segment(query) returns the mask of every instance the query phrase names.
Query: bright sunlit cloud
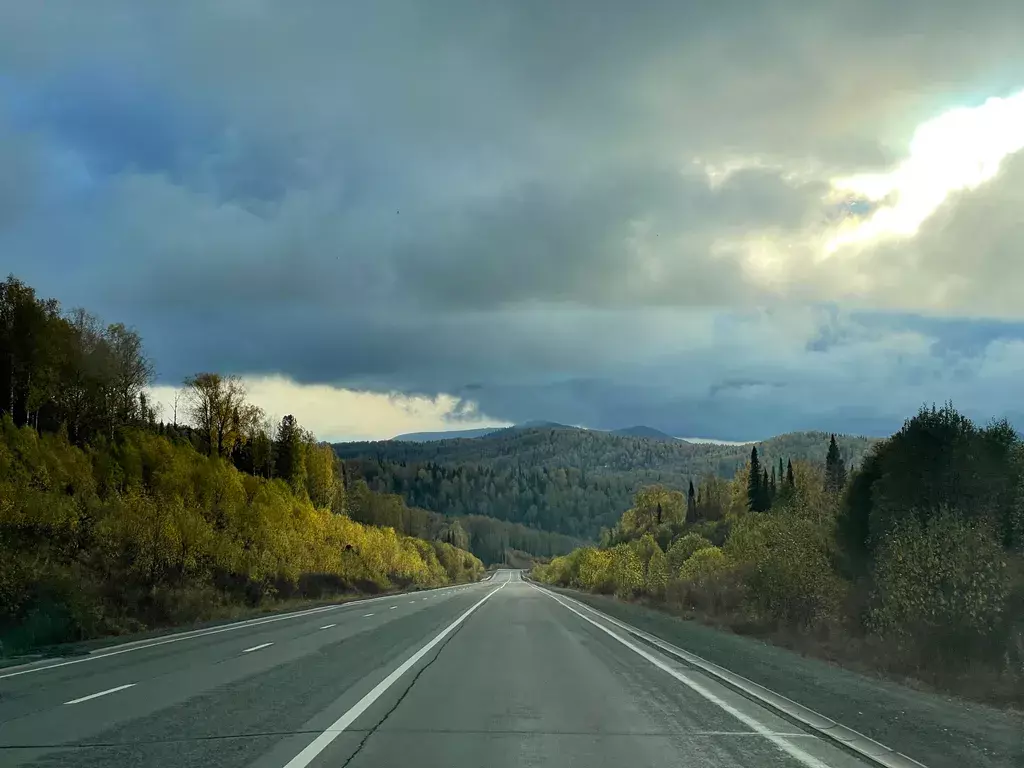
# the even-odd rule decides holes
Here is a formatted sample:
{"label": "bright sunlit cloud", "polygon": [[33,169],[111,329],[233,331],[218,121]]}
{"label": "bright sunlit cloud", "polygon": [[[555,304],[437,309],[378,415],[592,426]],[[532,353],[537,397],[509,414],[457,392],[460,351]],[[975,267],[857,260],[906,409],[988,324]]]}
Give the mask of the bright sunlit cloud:
{"label": "bright sunlit cloud", "polygon": [[914,236],[923,222],[932,215],[949,195],[958,191],[975,189],[996,176],[1004,159],[1024,148],[1024,90],[1007,98],[991,98],[979,106],[953,109],[918,127],[910,144],[908,157],[894,169],[885,173],[857,175],[833,180],[832,185],[838,196],[855,196],[881,205],[863,220],[847,222],[826,246],[829,253],[848,245],[889,238],[904,238]]}
{"label": "bright sunlit cloud", "polygon": [[[350,390],[322,384],[301,384],[281,376],[243,377],[248,400],[262,408],[264,412],[276,420],[287,414],[294,415],[303,427],[310,430],[321,440],[335,441],[389,439],[396,435],[411,432],[510,426],[508,422],[488,418],[478,412],[476,405],[447,394],[441,394],[435,398]],[[151,397],[159,405],[158,418],[170,423],[173,419],[175,387],[163,385],[150,388]],[[183,401],[178,401],[178,423],[188,423]]]}

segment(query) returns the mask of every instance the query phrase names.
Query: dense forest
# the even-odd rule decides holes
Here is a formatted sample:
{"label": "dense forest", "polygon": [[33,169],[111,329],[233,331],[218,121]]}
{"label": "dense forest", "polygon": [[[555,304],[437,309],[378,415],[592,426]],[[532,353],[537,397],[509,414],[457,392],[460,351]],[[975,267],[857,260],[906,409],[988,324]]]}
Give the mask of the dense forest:
{"label": "dense forest", "polygon": [[584,544],[582,540],[561,534],[544,531],[482,515],[450,516],[407,505],[404,498],[397,494],[371,491],[362,477],[349,481],[348,513],[354,520],[380,526],[389,526],[407,535],[427,539],[444,541],[469,551],[488,564],[508,562],[508,555],[513,550],[544,558],[567,553]]}
{"label": "dense forest", "polygon": [[642,489],[599,545],[581,548],[534,570],[535,577],[549,583],[648,601],[667,610],[766,637],[838,661],[917,678],[958,693],[1001,703],[1024,704],[1024,443],[1006,421],[979,427],[950,406],[922,410],[890,438],[877,444],[851,472],[834,440],[823,446],[825,463],[791,462],[773,480],[756,446],[731,481],[719,481],[719,516],[709,517],[694,507],[692,495],[657,486]]}
{"label": "dense forest", "polygon": [[80,309],[65,315],[55,301],[38,299],[32,289],[12,277],[0,283],[0,652],[9,653],[40,645],[191,621],[269,605],[286,598],[316,598],[354,591],[372,592],[411,585],[429,586],[478,579],[484,566],[466,550],[467,536],[438,520],[430,540],[358,521],[377,522],[373,509],[381,505],[405,515],[404,506],[361,487],[346,489],[340,463],[329,445],[320,443],[289,415],[274,425],[250,402],[239,379],[203,372],[185,381],[170,424],[160,420],[145,394],[154,370],[136,333],[122,324],[104,325]]}
{"label": "dense forest", "polygon": [[[594,541],[604,529],[612,527],[638,489],[656,483],[685,492],[691,483],[713,486],[713,478],[731,478],[749,457],[750,446],[696,444],[659,440],[558,426],[508,428],[483,437],[418,443],[404,442],[344,443],[333,446],[350,472],[363,478],[373,490],[401,495],[409,505],[455,516],[481,515]],[[823,461],[829,437],[826,433],[808,432],[783,435],[756,445],[770,472],[779,473],[779,461]],[[877,440],[865,437],[837,436],[837,446],[847,467],[856,467]]]}

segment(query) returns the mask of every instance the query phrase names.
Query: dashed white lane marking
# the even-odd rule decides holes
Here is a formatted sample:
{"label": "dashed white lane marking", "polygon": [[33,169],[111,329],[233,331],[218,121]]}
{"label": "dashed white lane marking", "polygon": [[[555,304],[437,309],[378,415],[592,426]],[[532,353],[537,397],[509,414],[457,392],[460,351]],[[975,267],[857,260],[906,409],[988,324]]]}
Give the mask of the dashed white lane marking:
{"label": "dashed white lane marking", "polygon": [[314,761],[320,753],[342,733],[389,688],[447,636],[484,602],[505,586],[509,582],[503,582],[500,586],[488,593],[387,676],[362,698],[285,765],[285,768],[304,768]]}
{"label": "dashed white lane marking", "polygon": [[109,657],[207,636],[249,628],[265,624],[305,617],[314,614],[389,599],[391,594],[375,597],[349,601],[275,616],[250,619],[210,629],[185,631],[154,640],[138,640],[107,648],[98,649],[83,657],[39,666],[20,665],[7,672],[0,674],[0,680],[98,660]]}
{"label": "dashed white lane marking", "polygon": [[325,630],[336,626],[338,626],[334,623],[326,625],[325,625],[319,628],[321,630]]}
{"label": "dashed white lane marking", "polygon": [[409,604],[413,604],[417,601],[409,601]]}
{"label": "dashed white lane marking", "polygon": [[366,614],[362,617],[370,617],[376,615],[373,613],[369,613],[367,614]]}
{"label": "dashed white lane marking", "polygon": [[393,610],[397,608],[397,606],[392,606],[388,609]]}
{"label": "dashed white lane marking", "polygon": [[113,693],[130,688],[136,685],[135,683],[131,683],[109,689],[65,702],[64,705],[72,705],[84,702],[90,700]]}
{"label": "dashed white lane marking", "polygon": [[262,649],[270,646],[274,644],[273,642],[268,642],[251,647],[243,650],[242,653],[248,653]]}

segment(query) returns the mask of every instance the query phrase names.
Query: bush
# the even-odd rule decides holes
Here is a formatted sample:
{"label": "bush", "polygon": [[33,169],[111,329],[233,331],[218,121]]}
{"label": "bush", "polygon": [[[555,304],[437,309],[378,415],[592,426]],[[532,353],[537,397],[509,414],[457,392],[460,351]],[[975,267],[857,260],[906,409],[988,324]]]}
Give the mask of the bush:
{"label": "bush", "polygon": [[993,533],[984,525],[970,522],[948,510],[922,525],[914,515],[909,515],[900,522],[881,546],[874,573],[875,593],[869,618],[872,629],[884,637],[895,639],[904,652],[952,661],[965,659],[981,650],[998,653],[1001,647],[992,641],[1004,625],[1005,611],[1011,587],[1006,559]]}
{"label": "bush", "polygon": [[664,592],[668,581],[669,574],[667,558],[659,548],[651,557],[648,563],[646,578],[646,590],[649,595],[656,598],[660,598],[664,596]]}
{"label": "bush", "polygon": [[729,565],[729,560],[720,548],[709,546],[698,550],[685,561],[679,572],[679,577],[682,581],[695,582],[700,582],[716,575],[727,569]]}
{"label": "bush", "polygon": [[643,591],[644,587],[644,565],[635,548],[627,544],[621,544],[611,549],[612,559],[612,571],[615,595],[625,598],[631,598]]}
{"label": "bush", "polygon": [[698,550],[713,546],[712,542],[697,533],[690,532],[681,537],[671,544],[667,552],[668,568],[673,575],[677,575],[681,566]]}
{"label": "bush", "polygon": [[803,516],[784,514],[748,515],[735,524],[725,550],[747,575],[748,607],[757,618],[800,628],[807,628],[836,618],[844,595],[845,585],[832,570],[830,558],[830,539],[821,525]]}
{"label": "bush", "polygon": [[613,558],[610,552],[606,550],[601,550],[591,547],[587,547],[577,550],[576,571],[574,585],[586,590],[602,593],[612,593],[615,588],[613,569]]}
{"label": "bush", "polygon": [[683,613],[698,612],[712,616],[728,616],[740,612],[745,600],[744,578],[739,570],[733,567],[719,570],[713,569],[702,578],[693,580],[685,580],[681,578],[670,579],[666,586],[665,599],[668,606],[677,612]]}

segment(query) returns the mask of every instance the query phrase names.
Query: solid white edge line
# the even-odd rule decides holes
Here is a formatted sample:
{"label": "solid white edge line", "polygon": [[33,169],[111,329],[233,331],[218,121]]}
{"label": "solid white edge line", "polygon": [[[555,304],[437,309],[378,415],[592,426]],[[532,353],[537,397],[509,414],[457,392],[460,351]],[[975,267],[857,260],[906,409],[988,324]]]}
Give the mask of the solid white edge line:
{"label": "solid white edge line", "polygon": [[[401,595],[384,595],[381,596],[348,601],[270,617],[258,617],[207,629],[190,630],[173,634],[152,641],[140,640],[94,650],[84,657],[40,666],[16,667],[14,672],[0,673],[0,680],[44,671],[119,655],[178,642],[262,625],[290,619],[301,618],[323,612],[397,597]],[[428,590],[432,592],[442,593],[452,588],[447,586]]]}
{"label": "solid white edge line", "polygon": [[248,653],[262,649],[270,646],[274,644],[273,642],[268,642],[266,643],[260,644],[243,650],[242,653]]}
{"label": "solid white edge line", "polygon": [[563,607],[597,628],[694,691],[762,736],[788,755],[809,768],[830,768],[827,764],[787,741],[756,719],[737,709],[697,682],[688,677],[637,645],[558,599],[554,594],[531,583],[530,586],[550,598]]}
{"label": "solid white edge line", "polygon": [[[625,623],[567,595],[558,596],[619,628],[628,634],[633,634],[655,645],[659,650],[683,660],[686,664],[695,666],[698,671],[716,680],[720,674],[725,675],[724,682],[728,687],[739,685],[742,693],[769,710],[775,709],[778,705],[763,700],[757,692],[746,688],[759,689],[769,696],[790,705],[779,709],[783,717],[794,718],[822,738],[833,741],[842,749],[849,750],[868,763],[905,768],[927,768],[922,763],[828,717],[797,702],[688,651],[678,648],[656,636]],[[808,720],[805,716],[793,712],[789,707],[794,708],[830,725],[824,727]]]}
{"label": "solid white edge line", "polygon": [[65,702],[64,705],[72,705],[84,702],[90,700],[113,693],[130,688],[136,685],[135,683],[123,685],[106,690],[82,697]]}
{"label": "solid white edge line", "polygon": [[495,589],[489,592],[433,638],[380,682],[285,765],[284,768],[305,768],[389,688],[489,598],[502,589],[509,581],[505,581]]}

